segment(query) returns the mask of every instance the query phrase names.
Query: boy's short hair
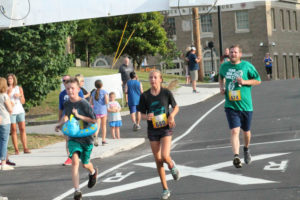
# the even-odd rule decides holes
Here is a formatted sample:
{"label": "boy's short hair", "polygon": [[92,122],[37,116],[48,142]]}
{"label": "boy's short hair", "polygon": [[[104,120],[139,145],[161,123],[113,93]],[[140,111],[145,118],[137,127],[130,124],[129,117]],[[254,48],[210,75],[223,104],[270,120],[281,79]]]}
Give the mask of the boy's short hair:
{"label": "boy's short hair", "polygon": [[109,96],[116,95],[115,92],[111,92],[110,91]]}
{"label": "boy's short hair", "polygon": [[239,46],[241,45],[235,44],[233,45],[228,49],[237,48],[238,48],[240,53],[242,53],[242,48]]}
{"label": "boy's short hair", "polygon": [[79,83],[77,78],[73,77],[69,77],[71,78],[67,80],[66,83],[67,84],[72,83],[76,83],[78,86],[79,88]]}

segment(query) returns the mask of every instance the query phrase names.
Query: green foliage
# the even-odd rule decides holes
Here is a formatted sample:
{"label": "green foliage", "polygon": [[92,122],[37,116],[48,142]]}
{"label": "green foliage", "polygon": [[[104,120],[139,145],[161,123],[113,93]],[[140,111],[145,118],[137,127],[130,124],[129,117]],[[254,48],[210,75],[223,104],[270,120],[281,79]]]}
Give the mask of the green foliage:
{"label": "green foliage", "polygon": [[168,40],[167,44],[167,51],[163,52],[162,54],[161,61],[164,62],[164,67],[168,69],[171,69],[175,67],[175,63],[172,61],[177,58],[181,55],[181,52],[178,50],[177,49],[175,42],[171,40]]}
{"label": "green foliage", "polygon": [[108,55],[114,54],[116,52],[122,33],[127,20],[128,20],[128,24],[121,44],[119,53],[123,47],[133,31],[135,31],[132,37],[128,43],[122,54],[127,55],[133,59],[133,64],[139,68],[144,58],[149,55],[154,56],[158,54],[164,55],[168,51],[167,44],[166,46],[168,40],[166,36],[166,32],[162,26],[163,20],[163,15],[157,12],[150,13],[136,14],[128,16],[121,16],[105,18],[96,19],[97,26],[99,29],[99,33],[102,37],[101,38],[101,53]]}
{"label": "green foliage", "polygon": [[9,73],[14,73],[18,79],[18,84],[23,87],[26,100],[25,108],[29,108],[38,104],[43,100],[50,91],[56,89],[60,81],[58,77],[67,72],[69,66],[72,65],[74,57],[66,54],[66,37],[76,32],[76,22],[67,22],[63,23],[59,23],[38,25],[36,26],[24,27],[0,31],[0,76],[5,77]]}
{"label": "green foliage", "polygon": [[78,57],[83,60],[87,61],[87,66],[89,67],[91,62],[92,62],[100,51],[101,49],[100,43],[101,37],[99,34],[98,28],[97,26],[96,19],[89,19],[85,20],[82,20],[78,21],[77,35],[74,35],[74,39],[76,47],[75,49],[76,53],[76,57]]}

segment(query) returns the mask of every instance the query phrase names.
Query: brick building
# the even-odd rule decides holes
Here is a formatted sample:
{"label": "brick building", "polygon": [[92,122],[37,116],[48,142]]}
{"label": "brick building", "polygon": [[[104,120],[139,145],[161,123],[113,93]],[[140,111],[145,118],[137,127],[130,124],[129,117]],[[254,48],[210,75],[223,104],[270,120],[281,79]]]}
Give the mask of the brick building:
{"label": "brick building", "polygon": [[[263,61],[265,53],[270,52],[273,61],[273,79],[281,79],[300,78],[300,0],[280,0],[269,2],[256,2],[226,5],[221,7],[222,19],[223,48],[231,46],[233,44],[240,44],[243,49],[243,59],[252,62],[259,72],[263,80],[267,79]],[[204,71],[206,76],[212,71],[218,71],[219,65],[219,48],[217,8],[205,7],[199,7],[199,13],[201,21],[201,39]],[[167,31],[169,37],[173,39],[176,44],[178,49],[184,52],[187,46],[193,44],[192,16],[191,8],[181,8],[180,10],[176,9],[171,10],[166,13],[168,26]],[[212,65],[211,52],[207,45],[209,41],[214,41],[213,58],[213,67]]]}

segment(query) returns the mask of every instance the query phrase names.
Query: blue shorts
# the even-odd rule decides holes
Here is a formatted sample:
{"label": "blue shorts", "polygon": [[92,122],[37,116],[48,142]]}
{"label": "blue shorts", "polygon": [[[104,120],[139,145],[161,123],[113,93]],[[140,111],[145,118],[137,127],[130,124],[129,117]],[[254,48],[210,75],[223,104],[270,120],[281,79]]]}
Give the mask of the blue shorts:
{"label": "blue shorts", "polygon": [[230,108],[225,108],[225,111],[227,119],[229,126],[230,130],[231,129],[239,127],[245,131],[249,131],[251,126],[252,116],[253,112],[251,111],[237,111]]}
{"label": "blue shorts", "polygon": [[121,127],[122,126],[122,122],[120,119],[119,121],[115,121],[109,122],[109,126],[112,127]]}
{"label": "blue shorts", "polygon": [[138,105],[133,105],[135,106],[129,106],[130,114],[135,113],[138,111],[137,106]]}
{"label": "blue shorts", "polygon": [[19,114],[15,114],[11,115],[10,120],[11,118],[11,123],[14,124],[21,122],[24,122],[25,120],[25,113],[21,113]]}

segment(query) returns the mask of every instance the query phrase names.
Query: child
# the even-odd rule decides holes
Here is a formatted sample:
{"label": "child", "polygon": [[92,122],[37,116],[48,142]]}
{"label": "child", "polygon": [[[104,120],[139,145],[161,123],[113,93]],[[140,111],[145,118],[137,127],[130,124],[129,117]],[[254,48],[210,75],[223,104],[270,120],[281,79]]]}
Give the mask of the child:
{"label": "child", "polygon": [[103,145],[107,144],[106,139],[106,132],[107,112],[107,106],[106,106],[108,103],[108,93],[103,89],[102,88],[103,84],[101,80],[96,80],[95,83],[96,90],[92,92],[90,100],[90,103],[93,107],[94,113],[96,114],[97,122],[98,127],[94,137],[95,137],[94,141],[94,145],[97,146],[99,145],[98,138],[98,136],[100,128],[100,123],[101,121],[102,139],[102,145]]}
{"label": "child", "polygon": [[[74,199],[78,200],[82,199],[82,194],[79,187],[79,157],[81,160],[82,166],[89,171],[89,175],[88,188],[92,188],[97,182],[97,177],[98,169],[94,167],[90,161],[90,157],[93,147],[93,136],[87,136],[89,137],[75,138],[69,137],[68,142],[69,156],[72,160],[72,179],[75,191],[74,195]],[[83,125],[83,129],[87,127],[89,123],[96,123],[95,116],[92,109],[86,100],[82,99],[78,94],[80,90],[79,84],[77,80],[73,77],[66,81],[66,89],[69,99],[64,104],[64,108],[65,114],[58,125],[54,128],[58,133],[62,126],[70,117],[72,113],[78,121]]]}
{"label": "child", "polygon": [[[120,127],[122,126],[121,113],[120,115],[121,108],[120,104],[116,101],[115,100],[115,94],[116,93],[112,92],[110,93],[109,94],[108,112],[108,118],[109,124],[111,128],[111,132],[113,139],[120,139]],[[115,135],[116,132],[116,137]]]}

